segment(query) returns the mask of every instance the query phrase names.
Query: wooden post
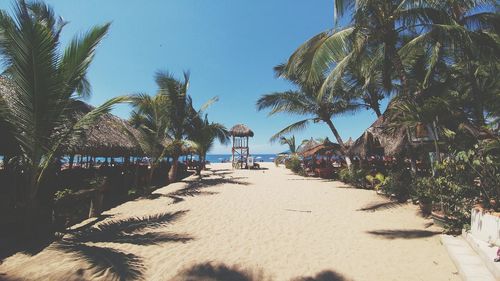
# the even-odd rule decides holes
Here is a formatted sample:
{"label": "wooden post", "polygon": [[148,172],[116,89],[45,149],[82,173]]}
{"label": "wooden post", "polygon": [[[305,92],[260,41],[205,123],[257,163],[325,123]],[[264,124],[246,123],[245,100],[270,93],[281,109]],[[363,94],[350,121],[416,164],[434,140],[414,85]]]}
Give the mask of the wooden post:
{"label": "wooden post", "polygon": [[103,185],[97,187],[91,200],[89,214],[89,218],[98,216],[101,214],[103,206],[104,192],[107,189],[108,183],[109,185],[107,176],[104,181]]}

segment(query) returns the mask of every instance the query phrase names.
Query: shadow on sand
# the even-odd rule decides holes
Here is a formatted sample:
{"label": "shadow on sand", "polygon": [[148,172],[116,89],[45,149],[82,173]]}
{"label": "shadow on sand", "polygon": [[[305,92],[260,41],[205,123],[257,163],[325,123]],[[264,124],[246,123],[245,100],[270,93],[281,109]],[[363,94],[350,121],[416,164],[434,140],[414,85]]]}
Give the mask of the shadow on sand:
{"label": "shadow on sand", "polygon": [[351,279],[346,279],[343,275],[333,271],[329,270],[326,270],[319,273],[312,277],[301,277],[292,279],[291,281],[348,281]]}
{"label": "shadow on sand", "polygon": [[[265,274],[262,269],[252,270],[244,269],[238,266],[229,266],[222,264],[205,263],[201,264],[198,264],[182,272],[170,281],[208,281],[206,280],[215,281],[272,281],[273,279]],[[344,276],[336,272],[329,270],[325,270],[313,276],[301,277],[292,278],[290,281],[349,281]]]}
{"label": "shadow on sand", "polygon": [[187,235],[164,232],[150,232],[153,230],[174,222],[183,216],[188,211],[179,211],[179,212],[159,214],[147,217],[105,221],[97,226],[91,226],[74,231],[51,245],[55,249],[65,253],[75,255],[76,258],[85,260],[91,265],[92,271],[99,274],[108,271],[112,273],[117,280],[134,280],[141,279],[144,269],[142,262],[142,258],[134,254],[125,252],[117,249],[100,246],[98,243],[107,242],[123,244],[144,245],[154,245],[162,243],[175,242],[179,242],[186,243],[194,238]]}
{"label": "shadow on sand", "polygon": [[404,206],[408,204],[409,203],[401,203],[394,201],[389,201],[391,202],[387,202],[373,203],[369,204],[357,210],[358,211],[362,211],[373,212],[383,210],[396,208]]}
{"label": "shadow on sand", "polygon": [[206,177],[198,180],[192,181],[183,181],[187,186],[172,193],[164,194],[151,194],[143,198],[154,200],[158,198],[167,197],[173,199],[172,205],[184,201],[186,197],[192,197],[202,195],[211,195],[219,193],[217,192],[204,190],[216,186],[227,184],[240,185],[245,186],[252,185],[248,182],[242,181],[248,177],[227,177],[216,174],[215,175],[221,177],[214,178]]}
{"label": "shadow on sand", "polygon": [[420,230],[416,229],[413,229],[409,230],[382,230],[368,231],[367,233],[372,234],[370,235],[378,236],[383,238],[392,240],[393,239],[414,239],[430,237],[436,235],[441,234],[441,232],[434,231]]}

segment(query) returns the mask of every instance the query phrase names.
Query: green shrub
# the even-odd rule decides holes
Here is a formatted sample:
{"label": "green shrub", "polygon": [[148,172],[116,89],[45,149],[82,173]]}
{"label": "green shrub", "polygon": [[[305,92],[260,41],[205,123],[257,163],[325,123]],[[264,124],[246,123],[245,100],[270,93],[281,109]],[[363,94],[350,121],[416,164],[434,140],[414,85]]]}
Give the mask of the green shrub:
{"label": "green shrub", "polygon": [[306,173],[305,169],[301,168],[300,169],[297,173],[299,175],[305,177],[307,177],[307,173]]}
{"label": "green shrub", "polygon": [[68,196],[72,194],[73,194],[73,190],[67,188],[56,192],[54,196],[54,201],[58,202],[59,201],[64,199]]}
{"label": "green shrub", "polygon": [[386,177],[381,189],[384,193],[395,196],[399,202],[405,202],[409,198],[412,193],[412,176],[409,170],[405,169],[400,169],[398,170],[394,170],[389,172],[387,177]]}
{"label": "green shrub", "polygon": [[470,150],[457,152],[447,157],[440,163],[436,164],[435,176],[416,179],[414,185],[414,194],[421,200],[427,200],[435,202],[442,210],[448,218],[447,227],[448,230],[459,231],[470,223],[470,213],[475,204],[481,203],[484,208],[495,211],[499,211],[500,178],[500,167],[499,154],[487,149],[488,145],[484,141]]}
{"label": "green shrub", "polygon": [[339,171],[339,180],[343,182],[354,186],[355,187],[362,188],[366,187],[366,179],[367,171],[366,171],[362,169],[356,169],[350,170],[347,168],[345,168]]}
{"label": "green shrub", "polygon": [[292,158],[286,160],[285,165],[285,167],[291,170],[292,172],[297,173],[301,170],[302,170],[302,165],[301,167],[302,162],[299,157],[295,156],[290,157]]}
{"label": "green shrub", "polygon": [[385,183],[386,178],[385,177],[382,173],[379,172],[374,176],[370,174],[365,177],[365,178],[371,185],[375,190],[379,190]]}
{"label": "green shrub", "polygon": [[415,179],[413,186],[412,195],[414,195],[420,202],[424,203],[437,202],[437,196],[439,192],[439,187],[437,181],[432,177],[423,177]]}

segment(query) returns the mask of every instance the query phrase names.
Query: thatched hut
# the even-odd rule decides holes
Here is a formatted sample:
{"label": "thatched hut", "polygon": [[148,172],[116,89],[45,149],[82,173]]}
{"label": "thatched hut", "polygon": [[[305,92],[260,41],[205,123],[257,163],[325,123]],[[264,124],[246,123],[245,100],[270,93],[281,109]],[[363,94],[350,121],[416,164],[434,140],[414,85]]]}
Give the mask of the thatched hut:
{"label": "thatched hut", "polygon": [[[92,156],[109,157],[114,157],[137,156],[142,155],[140,147],[134,137],[139,134],[136,129],[131,126],[128,122],[112,114],[108,113],[100,117],[98,121],[87,129],[78,141],[65,145],[64,154],[76,154]],[[92,110],[92,106],[81,101],[75,101],[73,106],[74,110],[70,118],[76,121]]]}
{"label": "thatched hut", "polygon": [[[13,154],[17,149],[14,138],[8,133],[7,124],[1,120],[0,121],[0,155]],[[5,97],[13,96],[14,92],[13,88],[5,78],[0,77],[0,98]],[[5,101],[8,102],[8,100],[6,97]]]}
{"label": "thatched hut", "polygon": [[383,114],[366,130],[363,133],[349,148],[349,154],[355,156],[359,156],[363,158],[371,154],[393,156],[400,153],[410,144],[408,138],[405,127],[397,128],[393,130],[388,130],[389,120]]}
{"label": "thatched hut", "polygon": [[305,151],[311,150],[312,149],[320,145],[321,143],[315,140],[311,137],[311,139],[302,143],[296,150],[299,155]]}
{"label": "thatched hut", "polygon": [[323,143],[311,147],[306,150],[303,150],[299,153],[302,157],[306,158],[310,157],[314,157],[317,155],[323,155],[328,154],[332,155],[335,154],[340,155],[340,151],[341,149],[340,145],[332,142],[327,138],[326,138]]}

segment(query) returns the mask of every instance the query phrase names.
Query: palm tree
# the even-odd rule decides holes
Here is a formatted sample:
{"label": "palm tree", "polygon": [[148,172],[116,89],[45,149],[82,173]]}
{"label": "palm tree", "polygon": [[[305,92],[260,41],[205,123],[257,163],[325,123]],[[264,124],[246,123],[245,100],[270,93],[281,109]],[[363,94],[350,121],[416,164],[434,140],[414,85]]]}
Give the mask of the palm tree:
{"label": "palm tree", "polygon": [[40,205],[37,199],[40,188],[46,188],[43,184],[48,168],[61,153],[61,147],[94,122],[102,115],[108,112],[115,103],[126,101],[124,97],[114,98],[97,107],[75,123],[70,122],[69,114],[73,109],[75,99],[91,92],[86,77],[86,73],[95,55],[95,50],[109,29],[109,24],[94,27],[87,33],[74,38],[61,54],[59,50],[59,35],[64,23],[57,20],[51,7],[41,2],[27,2],[20,0],[15,3],[12,16],[4,11],[0,11],[0,54],[5,67],[5,73],[13,85],[16,94],[11,97],[4,97],[0,104],[0,116],[12,129],[10,133],[14,136],[21,152],[18,158],[23,165],[24,173],[27,178],[27,189],[25,201],[28,217],[31,222],[47,222],[47,217],[36,219]]}
{"label": "palm tree", "polygon": [[166,102],[164,111],[166,120],[168,120],[167,133],[170,136],[171,142],[169,146],[168,152],[172,159],[172,164],[168,174],[169,183],[177,181],[178,159],[182,152],[183,145],[188,133],[189,125],[189,115],[192,108],[192,99],[187,93],[189,86],[190,72],[183,72],[183,80],[178,80],[170,73],[163,71],[156,72],[155,80],[159,88],[158,94],[164,96]]}
{"label": "palm tree", "polygon": [[296,153],[296,143],[295,136],[292,136],[288,138],[284,137],[280,137],[280,139],[279,141],[281,145],[287,145],[289,149],[291,155]]}
{"label": "palm tree", "polygon": [[222,124],[213,122],[209,122],[208,117],[205,113],[205,118],[201,118],[200,113],[202,112],[198,112],[193,119],[192,124],[192,131],[189,137],[190,140],[194,143],[194,147],[198,154],[200,163],[197,170],[197,174],[201,177],[201,170],[205,168],[206,158],[207,153],[213,146],[217,139],[221,144],[227,144],[230,140],[230,134],[226,127]]}
{"label": "palm tree", "polygon": [[[339,115],[356,110],[360,104],[353,103],[342,90],[337,88],[331,90],[336,94],[328,96],[319,94],[321,85],[312,85],[302,81],[300,77],[291,75],[286,77],[293,83],[298,86],[299,90],[292,90],[284,92],[279,92],[263,95],[257,102],[257,110],[271,109],[270,116],[280,113],[286,113],[309,117],[288,126],[271,137],[272,142],[291,132],[304,129],[311,123],[323,122],[327,124],[338,142],[342,148],[344,154],[348,151],[337,129],[332,121],[333,116]],[[276,68],[279,75],[282,66]]]}
{"label": "palm tree", "polygon": [[[303,44],[293,53],[288,62],[285,71],[290,74],[300,74],[310,83],[324,83],[321,93],[325,93],[327,88],[339,83],[349,75],[356,74],[356,70],[352,72],[354,66],[358,65],[364,61],[370,65],[376,66],[377,71],[371,72],[378,76],[384,90],[389,93],[395,90],[404,95],[410,95],[410,91],[407,74],[400,49],[407,42],[407,38],[414,36],[426,25],[439,21],[442,13],[436,7],[438,1],[371,0],[364,1],[354,0],[335,1],[335,15],[342,15],[347,11],[352,11],[352,22],[344,28],[338,28],[318,34]],[[395,80],[399,80],[399,89],[395,89]],[[323,82],[323,73],[328,73]],[[364,83],[362,82],[357,86],[362,87]],[[365,79],[371,75],[363,75]],[[363,73],[368,74],[372,71]]]}
{"label": "palm tree", "polygon": [[165,157],[167,150],[167,143],[169,143],[170,137],[168,134],[169,124],[167,108],[168,108],[168,100],[165,95],[150,96],[146,94],[137,94],[132,97],[133,110],[130,119],[130,123],[138,130],[139,134],[138,136],[131,134],[131,137],[135,138],[143,151],[151,160],[151,168],[148,181],[151,182],[153,175],[160,161]]}
{"label": "palm tree", "polygon": [[[500,30],[500,15],[494,12],[495,1],[485,0],[478,1],[458,0],[450,0],[446,1],[431,1],[434,14],[438,15],[424,25],[424,30],[404,46],[400,51],[403,58],[409,58],[409,64],[414,63],[414,57],[418,57],[422,50],[431,49],[425,54],[428,65],[424,85],[432,78],[431,74],[438,75],[452,75],[457,74],[455,78],[460,84],[457,90],[470,98],[469,110],[473,114],[469,117],[475,120],[477,125],[485,125],[485,119],[484,115],[488,97],[485,93],[484,85],[479,79],[485,75],[478,75],[485,70],[485,65],[498,63],[500,48],[498,37]],[[437,63],[444,59],[447,67],[436,71]],[[495,75],[495,70],[488,74],[488,76]],[[461,69],[459,73],[453,70],[457,68]]]}

